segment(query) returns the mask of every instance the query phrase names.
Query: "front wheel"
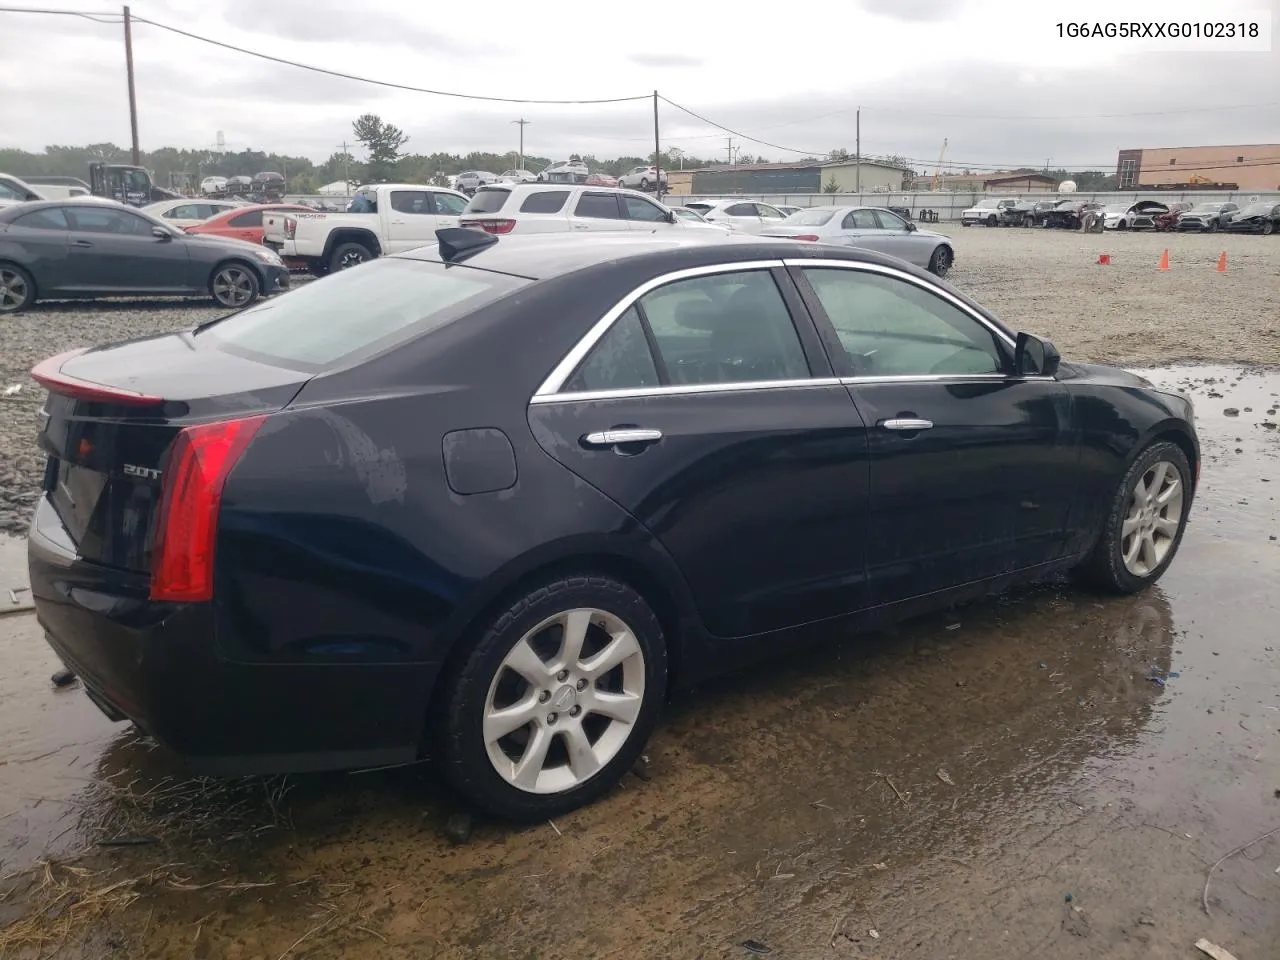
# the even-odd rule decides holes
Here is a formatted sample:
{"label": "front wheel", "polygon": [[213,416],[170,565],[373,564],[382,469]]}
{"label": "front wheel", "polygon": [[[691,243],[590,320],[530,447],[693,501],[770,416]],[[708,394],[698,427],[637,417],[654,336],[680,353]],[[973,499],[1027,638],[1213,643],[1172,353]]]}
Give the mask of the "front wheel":
{"label": "front wheel", "polygon": [[1161,441],[1152,444],[1143,451],[1127,471],[1116,492],[1099,540],[1079,571],[1085,579],[1112,592],[1126,594],[1139,592],[1158,580],[1171,563],[1180,545],[1192,500],[1192,472],[1185,453],[1173,442]]}
{"label": "front wheel", "polygon": [[224,308],[240,309],[254,302],[260,294],[260,283],[257,275],[253,269],[241,263],[230,263],[222,265],[215,270],[210,282],[210,293],[214,300]]}
{"label": "front wheel", "polygon": [[934,250],[928,265],[928,270],[941,278],[946,276],[952,266],[954,258],[951,249],[945,245],[941,245]]}
{"label": "front wheel", "polygon": [[667,682],[666,648],[660,624],[646,601],[629,586],[606,575],[580,574],[538,586],[498,613],[458,669],[436,711],[443,773],[455,790],[487,812],[514,821],[535,822],[563,814],[594,801],[614,786],[637,761],[656,723]]}
{"label": "front wheel", "polygon": [[994,216],[989,216],[986,221],[987,227],[993,227],[997,225],[997,218]]}

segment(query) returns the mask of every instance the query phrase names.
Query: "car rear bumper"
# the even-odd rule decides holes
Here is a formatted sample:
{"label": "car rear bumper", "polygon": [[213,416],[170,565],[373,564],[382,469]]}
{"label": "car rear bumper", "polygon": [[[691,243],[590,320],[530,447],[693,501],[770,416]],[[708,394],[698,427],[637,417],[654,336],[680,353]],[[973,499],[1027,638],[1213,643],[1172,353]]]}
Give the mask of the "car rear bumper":
{"label": "car rear bumper", "polygon": [[150,601],[148,575],[109,568],[79,559],[52,505],[42,497],[29,533],[28,554],[31,585],[38,619],[53,650],[81,680],[88,696],[111,720],[129,720],[181,757],[194,773],[224,776],[290,773],[403,763],[416,759],[424,725],[426,699],[438,668],[429,664],[250,664],[229,662],[218,656],[214,612],[211,604],[163,604]]}

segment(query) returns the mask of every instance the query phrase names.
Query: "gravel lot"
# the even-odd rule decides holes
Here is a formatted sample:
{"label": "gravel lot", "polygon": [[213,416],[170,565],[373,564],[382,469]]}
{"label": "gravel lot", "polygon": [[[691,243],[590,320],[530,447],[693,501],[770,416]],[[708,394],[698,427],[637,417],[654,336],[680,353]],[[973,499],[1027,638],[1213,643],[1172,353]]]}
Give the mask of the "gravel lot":
{"label": "gravel lot", "polygon": [[[958,261],[950,279],[1014,326],[1052,338],[1066,356],[1084,360],[1134,365],[1191,361],[1280,364],[1280,273],[1276,268],[1280,237],[1111,233],[1102,235],[1043,230],[970,228],[941,223],[937,229],[954,237]],[[199,323],[217,316],[220,310],[204,301],[115,301],[45,304],[30,313],[0,321],[0,389],[21,383],[20,394],[0,399],[0,532],[25,533],[43,463],[35,441],[36,420],[42,395],[27,373],[41,359],[76,347],[145,336]],[[1171,270],[1158,271],[1158,262],[1163,249],[1170,249]],[[1222,250],[1228,251],[1228,271],[1222,275],[1215,269]],[[1096,265],[1100,253],[1110,253],[1112,266]]]}

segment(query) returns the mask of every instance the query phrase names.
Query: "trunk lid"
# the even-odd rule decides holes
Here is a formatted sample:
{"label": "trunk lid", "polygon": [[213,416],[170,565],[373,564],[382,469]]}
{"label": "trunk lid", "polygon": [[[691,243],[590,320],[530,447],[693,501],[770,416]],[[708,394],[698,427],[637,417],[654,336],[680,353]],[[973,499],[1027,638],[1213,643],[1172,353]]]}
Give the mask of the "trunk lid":
{"label": "trunk lid", "polygon": [[35,368],[31,375],[50,391],[44,407],[39,441],[47,456],[43,489],[83,559],[140,573],[149,569],[167,454],[180,429],[198,422],[279,411],[294,398],[311,374],[268,365],[198,344],[188,333],[178,333],[54,357]]}

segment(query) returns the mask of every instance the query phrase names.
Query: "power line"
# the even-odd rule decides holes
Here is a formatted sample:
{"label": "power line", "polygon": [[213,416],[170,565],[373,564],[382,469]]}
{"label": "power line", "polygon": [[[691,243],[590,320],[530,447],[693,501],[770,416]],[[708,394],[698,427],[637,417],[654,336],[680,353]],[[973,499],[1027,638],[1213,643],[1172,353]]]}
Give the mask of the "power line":
{"label": "power line", "polygon": [[359,76],[286,59],[203,36],[152,20],[136,16],[133,22],[145,24],[182,36],[215,46],[276,63],[338,78],[399,90],[467,100],[520,104],[563,105],[598,105],[652,100],[652,94],[626,97],[564,100],[521,98],[511,98],[470,94],[406,85]]}

